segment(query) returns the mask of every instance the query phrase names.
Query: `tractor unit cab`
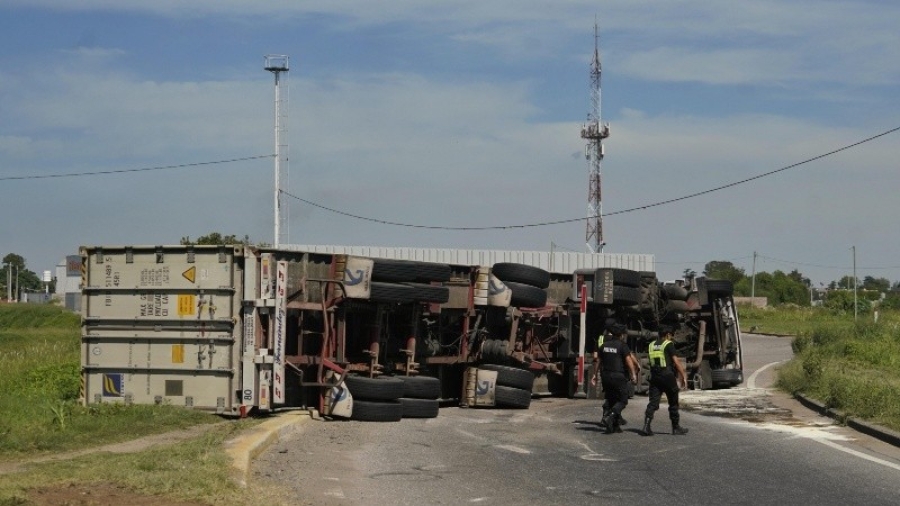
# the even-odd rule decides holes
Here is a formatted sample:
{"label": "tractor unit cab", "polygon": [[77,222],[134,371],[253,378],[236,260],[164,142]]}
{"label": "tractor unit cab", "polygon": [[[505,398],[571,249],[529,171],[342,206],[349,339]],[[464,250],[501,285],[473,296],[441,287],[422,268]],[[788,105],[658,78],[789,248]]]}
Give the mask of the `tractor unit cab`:
{"label": "tractor unit cab", "polygon": [[682,360],[688,375],[691,388],[702,390],[735,386],[743,382],[741,340],[737,310],[733,297],[733,286],[730,281],[709,279],[702,277],[666,282],[659,281],[654,273],[605,268],[593,270],[584,270],[574,273],[573,294],[586,293],[589,299],[586,305],[585,334],[589,337],[586,342],[586,352],[592,352],[599,337],[605,334],[608,327],[614,323],[624,324],[628,329],[627,341],[641,366],[641,377],[636,388],[637,394],[648,390],[649,367],[648,350],[650,342],[656,339],[658,327],[663,324],[673,326],[676,355]]}

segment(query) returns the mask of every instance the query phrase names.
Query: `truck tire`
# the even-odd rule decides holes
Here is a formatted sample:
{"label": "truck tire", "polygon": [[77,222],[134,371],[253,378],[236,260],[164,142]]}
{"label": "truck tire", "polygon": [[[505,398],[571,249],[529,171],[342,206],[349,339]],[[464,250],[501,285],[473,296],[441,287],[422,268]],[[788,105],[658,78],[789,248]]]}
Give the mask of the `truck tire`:
{"label": "truck tire", "polygon": [[530,406],[531,398],[531,391],[499,385],[495,387],[495,406],[502,407],[520,409],[526,409]]}
{"label": "truck tire", "polygon": [[532,390],[535,378],[534,374],[528,370],[507,366],[492,364],[482,364],[477,368],[497,372],[497,385],[527,390],[530,392]]}
{"label": "truck tire", "polygon": [[402,418],[434,418],[438,416],[439,412],[439,402],[434,399],[406,398],[400,397],[399,402],[402,407]]}
{"label": "truck tire", "polygon": [[706,282],[706,289],[709,296],[714,297],[725,297],[733,295],[734,289],[733,282],[729,280],[712,280],[708,279]]}
{"label": "truck tire", "polygon": [[504,283],[508,281],[525,284],[542,289],[549,287],[550,277],[550,273],[545,270],[525,264],[513,263],[505,263],[501,262],[493,265],[491,272]]}
{"label": "truck tire", "polygon": [[600,271],[612,272],[613,285],[632,287],[637,287],[641,286],[641,272],[628,269],[616,268],[603,268],[597,270]]}
{"label": "truck tire", "polygon": [[743,377],[742,370],[738,369],[718,369],[712,371],[711,377],[711,381],[714,386],[720,386],[729,387],[736,386],[743,382]]}
{"label": "truck tire", "polygon": [[436,400],[440,398],[441,394],[441,384],[438,378],[427,376],[396,376],[404,383],[402,391],[401,398],[426,399]]}
{"label": "truck tire", "polygon": [[627,286],[621,286],[613,285],[613,306],[632,306],[640,304],[642,298],[642,294],[640,288]]}
{"label": "truck tire", "polygon": [[531,308],[539,308],[546,306],[547,294],[543,289],[530,285],[511,281],[503,281],[512,292],[510,304],[511,306]]}
{"label": "truck tire", "polygon": [[355,400],[358,399],[369,401],[393,401],[401,397],[403,393],[404,383],[400,379],[393,377],[372,378],[361,376],[348,375],[344,381]]}
{"label": "truck tire", "polygon": [[404,283],[405,286],[413,287],[414,291],[413,296],[414,300],[423,302],[443,304],[449,300],[449,287],[439,286],[421,283]]}
{"label": "truck tire", "polygon": [[369,300],[373,302],[392,303],[409,303],[414,301],[417,290],[413,287],[397,283],[379,282],[373,281],[370,286],[370,293]]}
{"label": "truck tire", "polygon": [[414,281],[427,282],[435,281],[444,282],[450,280],[451,270],[449,264],[413,261],[407,260],[375,258],[372,273],[372,281],[401,282],[410,282]]}
{"label": "truck tire", "polygon": [[380,402],[354,399],[351,415],[351,420],[385,422],[402,420],[403,410],[402,404],[398,401],[386,401]]}

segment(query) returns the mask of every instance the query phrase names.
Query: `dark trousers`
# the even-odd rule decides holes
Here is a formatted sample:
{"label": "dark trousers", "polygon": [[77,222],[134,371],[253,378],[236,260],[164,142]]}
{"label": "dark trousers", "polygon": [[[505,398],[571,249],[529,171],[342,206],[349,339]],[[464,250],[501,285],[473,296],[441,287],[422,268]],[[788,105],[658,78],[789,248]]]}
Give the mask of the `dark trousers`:
{"label": "dark trousers", "polygon": [[602,372],[601,377],[606,402],[607,402],[611,411],[618,417],[627,405],[628,401],[628,381],[623,373],[613,372],[612,373]]}
{"label": "dark trousers", "polygon": [[668,410],[671,421],[675,424],[679,423],[680,418],[679,411],[679,390],[675,375],[670,371],[664,371],[660,373],[652,373],[649,382],[649,400],[645,414],[647,418],[652,419],[655,413],[659,408],[659,404],[663,393],[665,393],[669,405]]}

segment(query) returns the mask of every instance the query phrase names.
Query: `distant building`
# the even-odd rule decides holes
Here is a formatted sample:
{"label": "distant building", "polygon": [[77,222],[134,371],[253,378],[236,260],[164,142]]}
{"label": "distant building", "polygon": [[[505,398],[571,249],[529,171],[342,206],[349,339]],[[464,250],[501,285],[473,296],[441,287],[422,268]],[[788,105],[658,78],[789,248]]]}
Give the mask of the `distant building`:
{"label": "distant building", "polygon": [[81,309],[81,257],[78,255],[67,255],[64,261],[56,265],[56,285],[54,295],[59,298],[66,308],[79,313]]}

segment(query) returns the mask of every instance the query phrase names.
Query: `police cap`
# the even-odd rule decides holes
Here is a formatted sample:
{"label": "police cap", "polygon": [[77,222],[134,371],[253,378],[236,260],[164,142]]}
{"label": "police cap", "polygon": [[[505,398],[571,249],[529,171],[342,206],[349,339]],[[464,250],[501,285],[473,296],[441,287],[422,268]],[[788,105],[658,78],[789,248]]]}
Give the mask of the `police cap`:
{"label": "police cap", "polygon": [[623,324],[615,323],[607,327],[609,331],[612,335],[617,336],[627,333],[627,327]]}

